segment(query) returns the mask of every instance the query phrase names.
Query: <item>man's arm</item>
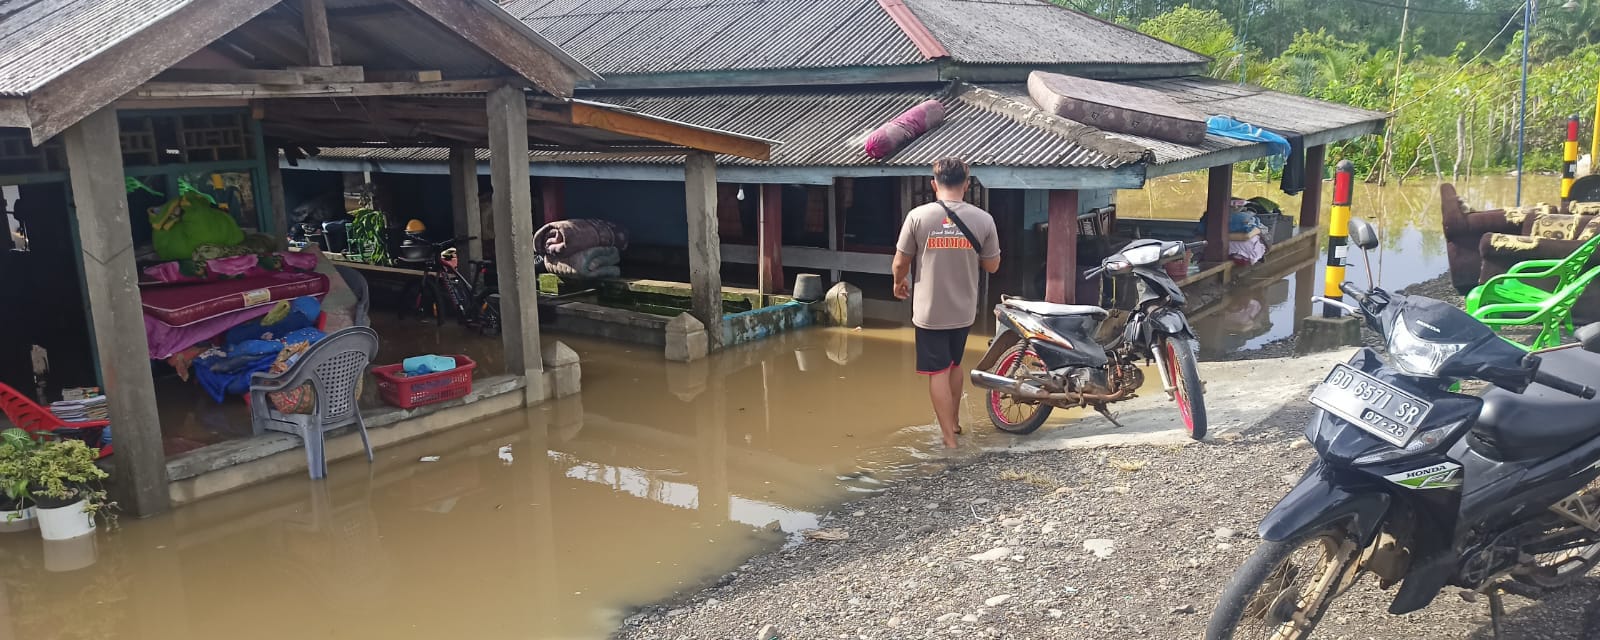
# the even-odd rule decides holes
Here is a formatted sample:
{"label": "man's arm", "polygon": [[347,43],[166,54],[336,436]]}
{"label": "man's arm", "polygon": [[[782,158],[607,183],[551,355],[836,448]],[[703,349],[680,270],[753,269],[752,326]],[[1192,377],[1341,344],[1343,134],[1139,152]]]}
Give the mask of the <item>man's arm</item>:
{"label": "man's arm", "polygon": [[897,250],[892,262],[892,270],[894,286],[894,294],[897,299],[906,299],[910,293],[909,278],[912,256]]}

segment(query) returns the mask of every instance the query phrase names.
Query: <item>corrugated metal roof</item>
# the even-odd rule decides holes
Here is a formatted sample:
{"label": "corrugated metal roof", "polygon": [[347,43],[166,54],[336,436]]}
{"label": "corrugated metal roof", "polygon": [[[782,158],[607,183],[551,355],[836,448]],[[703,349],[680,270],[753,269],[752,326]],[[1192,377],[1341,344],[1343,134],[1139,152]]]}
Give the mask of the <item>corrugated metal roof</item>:
{"label": "corrugated metal roof", "polygon": [[914,64],[926,61],[875,0],[500,0],[507,10],[602,74],[634,74],[688,71],[739,70],[805,67],[878,66]]}
{"label": "corrugated metal roof", "polygon": [[[798,167],[925,166],[942,156],[959,155],[980,166],[1114,168],[1143,161],[1164,165],[1236,148],[1265,145],[1210,135],[1198,146],[1188,146],[1144,137],[1109,133],[1041,111],[1021,83],[977,86],[792,89],[707,92],[667,91],[603,95],[597,100],[700,126],[735,131],[781,141],[768,164],[723,156],[718,162],[733,165]],[[1205,78],[1192,77],[1130,83],[1165,93],[1205,115],[1223,114],[1281,132],[1311,134],[1385,120],[1382,114]],[[946,104],[946,121],[885,161],[873,161],[862,151],[866,134],[895,116],[931,97]],[[682,161],[678,156],[602,157],[553,151],[535,151],[536,161],[626,164],[674,164]],[[328,156],[420,161],[443,161],[443,151],[334,149],[325,151]]]}
{"label": "corrugated metal roof", "polygon": [[0,95],[11,96],[26,95],[60,74],[130,36],[169,13],[180,9],[197,0],[6,0],[0,7]]}
{"label": "corrugated metal roof", "polygon": [[1207,57],[1137,32],[1043,0],[903,0],[950,53],[954,61],[973,64],[1190,64],[1207,62]]}

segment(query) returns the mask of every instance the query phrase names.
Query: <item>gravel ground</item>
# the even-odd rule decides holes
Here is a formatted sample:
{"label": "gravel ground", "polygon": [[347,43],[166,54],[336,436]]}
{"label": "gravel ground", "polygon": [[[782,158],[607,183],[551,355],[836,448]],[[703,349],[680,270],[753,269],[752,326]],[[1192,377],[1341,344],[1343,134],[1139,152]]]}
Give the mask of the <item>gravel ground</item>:
{"label": "gravel ground", "polygon": [[[1297,478],[1313,454],[1297,434],[1310,413],[1299,404],[1232,438],[1178,447],[1142,447],[984,457],[925,480],[908,482],[841,508],[823,527],[849,536],[839,541],[809,540],[754,558],[715,586],[630,616],[616,635],[622,639],[749,639],[769,624],[786,639],[963,637],[1111,639],[1200,637],[1215,601],[1232,572],[1257,545],[1256,523]],[[1425,610],[1400,617],[1384,613],[1392,596],[1368,577],[1333,604],[1315,637],[1357,639],[1490,637],[1487,599],[1469,602],[1451,588]],[[1509,595],[1505,639],[1600,639],[1582,631],[1591,602],[1600,597],[1600,580],[1588,580],[1536,602]]]}

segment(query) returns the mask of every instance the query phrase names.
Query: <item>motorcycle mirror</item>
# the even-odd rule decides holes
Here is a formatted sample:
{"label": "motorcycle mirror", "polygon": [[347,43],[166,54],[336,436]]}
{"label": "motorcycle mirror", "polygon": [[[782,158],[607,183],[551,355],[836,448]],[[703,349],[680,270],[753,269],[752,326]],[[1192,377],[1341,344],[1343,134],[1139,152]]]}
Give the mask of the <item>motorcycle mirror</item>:
{"label": "motorcycle mirror", "polygon": [[1357,218],[1352,218],[1348,225],[1348,233],[1350,241],[1358,247],[1365,251],[1369,251],[1379,246],[1378,233],[1372,225],[1364,220]]}
{"label": "motorcycle mirror", "polygon": [[1600,323],[1590,323],[1576,330],[1575,335],[1581,343],[1583,349],[1592,353],[1600,353]]}

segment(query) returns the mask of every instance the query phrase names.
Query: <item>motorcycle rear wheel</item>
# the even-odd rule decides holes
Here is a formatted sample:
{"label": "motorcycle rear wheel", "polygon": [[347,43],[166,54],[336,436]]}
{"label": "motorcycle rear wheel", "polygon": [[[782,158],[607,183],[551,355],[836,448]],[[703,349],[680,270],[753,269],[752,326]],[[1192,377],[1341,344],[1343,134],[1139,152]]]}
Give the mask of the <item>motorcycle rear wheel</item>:
{"label": "motorcycle rear wheel", "polygon": [[[989,391],[985,404],[991,421],[998,430],[1020,435],[1030,434],[1042,426],[1051,413],[1053,407],[1037,401],[1023,401],[998,391]],[[993,372],[997,375],[1018,380],[1029,379],[1028,371],[1042,371],[1045,365],[1024,343],[1018,343],[1002,354]]]}
{"label": "motorcycle rear wheel", "polygon": [[[1512,573],[1514,580],[1537,587],[1547,589],[1563,587],[1586,575],[1600,560],[1600,539],[1591,538],[1589,544],[1565,550],[1539,553],[1532,549],[1524,549],[1533,555],[1533,562]],[[1571,497],[1553,507],[1551,511],[1568,510],[1574,518],[1590,521],[1600,518],[1600,479],[1597,479]],[[1587,536],[1589,530],[1585,525],[1569,520],[1567,516],[1554,515],[1555,525],[1546,532],[1571,531],[1575,530]]]}
{"label": "motorcycle rear wheel", "polygon": [[1232,577],[1210,619],[1205,636],[1206,640],[1302,640],[1308,637],[1339,591],[1341,579],[1356,559],[1359,549],[1345,525],[1340,523],[1281,542],[1263,541]]}

